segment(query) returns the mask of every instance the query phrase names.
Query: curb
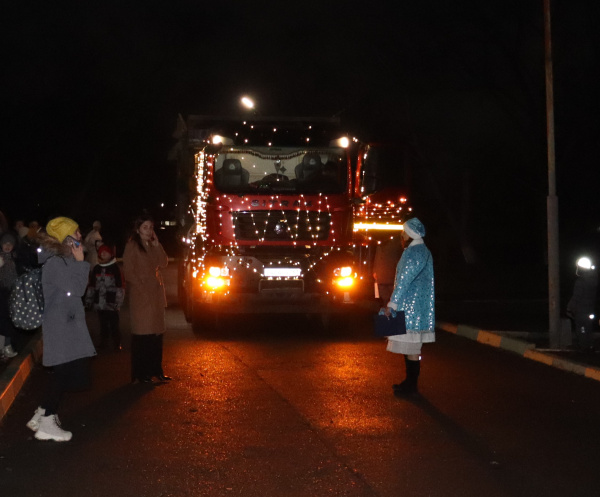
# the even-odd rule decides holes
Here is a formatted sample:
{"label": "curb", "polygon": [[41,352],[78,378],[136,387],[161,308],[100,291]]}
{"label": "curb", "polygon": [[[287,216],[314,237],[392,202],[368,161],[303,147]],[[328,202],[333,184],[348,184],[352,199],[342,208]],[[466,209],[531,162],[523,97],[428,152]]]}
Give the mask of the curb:
{"label": "curb", "polygon": [[0,376],[0,421],[4,418],[30,373],[36,363],[40,361],[42,353],[42,335],[40,330],[32,338],[23,350],[9,364],[6,369]]}
{"label": "curb", "polygon": [[574,373],[600,382],[600,368],[583,364],[548,353],[536,350],[535,345],[522,340],[502,335],[501,333],[492,331],[475,328],[467,325],[455,324],[444,322],[436,322],[436,328],[450,333],[476,341],[485,345],[491,346],[509,351],[519,355],[527,359],[542,363],[561,370]]}

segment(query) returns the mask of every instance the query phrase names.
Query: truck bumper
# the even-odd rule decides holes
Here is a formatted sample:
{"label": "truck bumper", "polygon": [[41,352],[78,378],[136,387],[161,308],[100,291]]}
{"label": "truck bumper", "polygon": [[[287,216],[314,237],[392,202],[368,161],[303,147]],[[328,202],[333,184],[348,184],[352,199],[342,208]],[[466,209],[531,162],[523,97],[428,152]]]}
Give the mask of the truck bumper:
{"label": "truck bumper", "polygon": [[213,297],[209,299],[205,298],[196,302],[197,309],[223,314],[288,314],[292,313],[309,314],[334,314],[358,311],[375,312],[379,306],[378,302],[374,300],[356,300],[340,298],[331,298],[330,296],[304,295],[300,298],[283,298],[279,299],[267,296],[254,294],[237,294],[233,295]]}

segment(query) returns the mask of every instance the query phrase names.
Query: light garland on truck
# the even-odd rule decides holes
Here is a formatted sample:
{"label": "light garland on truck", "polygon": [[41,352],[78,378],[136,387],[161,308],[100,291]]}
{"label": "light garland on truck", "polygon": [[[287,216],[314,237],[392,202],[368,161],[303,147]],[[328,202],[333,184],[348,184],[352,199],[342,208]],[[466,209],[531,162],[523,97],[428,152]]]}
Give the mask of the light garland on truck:
{"label": "light garland on truck", "polygon": [[[239,255],[239,245],[235,238],[236,226],[234,212],[250,211],[254,230],[258,238],[258,243],[264,243],[269,222],[271,216],[283,216],[286,225],[291,228],[293,246],[317,246],[320,225],[323,220],[320,215],[326,212],[329,216],[329,233],[333,234],[332,243],[336,241],[336,231],[333,225],[328,197],[320,193],[317,201],[316,218],[311,219],[309,214],[312,210],[312,200],[307,200],[304,195],[300,195],[300,200],[295,200],[292,210],[280,209],[268,209],[266,222],[262,226],[255,220],[250,199],[242,198],[240,207],[234,211],[229,210],[230,216],[223,216],[223,210],[218,213],[219,227],[219,234],[223,234],[224,224],[230,220],[234,235],[231,245],[223,247],[222,255],[230,260],[223,265],[234,272],[241,268],[250,269],[252,265]],[[195,155],[197,184],[196,189],[197,195],[195,205],[196,233],[200,235],[205,242],[214,243],[214,238],[209,239],[209,234],[207,228],[207,206],[212,183],[211,169],[207,167],[207,156],[201,151]],[[192,258],[196,274],[205,272],[208,268],[205,260],[208,255],[207,251],[198,252],[198,248],[194,246]],[[306,215],[307,225],[312,241],[298,240],[300,223],[302,215]],[[333,251],[334,247],[325,248],[320,256],[312,258],[308,267],[312,268]],[[292,262],[279,260],[268,262],[269,266],[301,266],[301,261]],[[274,195],[268,200],[271,205],[285,205],[285,201],[282,196]],[[288,221],[289,213],[295,210],[296,214],[292,219]],[[233,198],[224,197],[229,203],[233,203]],[[216,197],[216,202],[220,201],[222,197]],[[252,271],[257,272],[256,267]]]}
{"label": "light garland on truck", "polygon": [[[305,245],[307,240],[298,240],[300,232],[301,218],[305,213],[307,222],[306,225],[312,240],[312,245],[316,246],[319,239],[319,234],[321,222],[325,220],[321,216],[322,212],[327,212],[329,216],[329,234],[335,234],[332,221],[329,202],[327,197],[319,193],[319,197],[316,211],[310,209],[312,202],[305,199],[304,195],[300,195],[300,199],[293,210],[289,210],[282,207],[280,210],[272,209],[267,209],[265,223],[256,220],[255,213],[252,209],[251,200],[245,198],[241,199],[242,206],[231,213],[231,219],[234,236],[237,228],[235,213],[244,211],[248,211],[254,232],[257,237],[258,243],[264,243],[271,216],[278,216],[284,220],[285,224],[290,230],[293,245],[297,246],[298,244]],[[278,195],[273,195],[268,202],[272,205],[284,206],[286,201]],[[316,218],[311,219],[310,212],[317,212]],[[221,214],[220,219],[221,229],[223,226],[223,219]],[[290,218],[291,213],[295,210],[295,217]],[[335,242],[335,235],[332,241]],[[231,203],[233,199],[229,199]]]}
{"label": "light garland on truck", "polygon": [[373,238],[368,234],[371,230],[379,233],[392,232],[389,239],[393,239],[393,232],[403,231],[403,223],[409,213],[412,212],[412,208],[405,206],[407,199],[402,196],[397,203],[389,199],[384,203],[378,203],[370,202],[368,198],[366,203],[360,206],[357,210],[357,216],[353,226],[353,231],[363,233],[370,242]]}
{"label": "light garland on truck", "polygon": [[[235,237],[236,227],[236,213],[243,211],[249,212],[253,230],[257,238],[257,245],[265,242],[272,216],[280,216],[288,228],[293,246],[317,247],[321,225],[324,220],[321,215],[327,212],[329,219],[329,231],[332,236],[331,243],[336,243],[337,230],[333,220],[329,198],[320,192],[317,199],[308,199],[302,194],[299,199],[292,201],[285,199],[286,195],[273,195],[262,201],[267,217],[264,221],[258,221],[252,212],[256,207],[256,199],[242,197],[216,196],[217,205],[224,201],[229,203],[230,208],[221,210],[216,217],[220,227],[214,235],[207,230],[207,207],[212,186],[212,172],[209,166],[210,158],[200,151],[196,156],[197,199],[195,205],[196,231],[206,243],[194,251],[193,259],[196,271],[207,271],[208,247],[216,242],[215,235],[222,235],[232,229],[233,238],[229,240],[229,245],[223,246],[219,254],[223,267],[228,268],[232,276],[239,268],[258,272],[256,267],[252,268],[253,257],[245,257],[240,252],[240,246]],[[373,240],[378,244],[385,240],[381,235],[388,233],[391,240],[401,230],[403,222],[412,209],[406,206],[406,198],[400,198],[398,202],[389,201],[382,203],[368,202],[357,207],[353,231],[361,234],[355,245],[365,245]],[[342,251],[341,247],[321,247],[317,254],[313,252],[307,260],[306,269],[311,269],[333,253]],[[265,261],[265,266],[276,267],[301,266],[301,261]],[[299,240],[302,215],[306,216],[306,227],[312,240]],[[310,218],[310,212],[317,212],[316,217]],[[231,209],[235,200],[237,204],[235,211]],[[280,205],[282,209],[272,209],[276,205]],[[288,202],[292,204],[290,209],[286,209]],[[281,279],[277,275],[268,279]],[[370,232],[377,232],[374,238]],[[312,208],[315,202],[316,209]]]}
{"label": "light garland on truck", "polygon": [[197,182],[196,189],[197,193],[196,202],[196,233],[205,238],[207,233],[206,226],[206,209],[208,198],[208,187],[204,184],[209,182],[205,175],[205,155],[202,151],[195,155],[196,163],[196,174]]}

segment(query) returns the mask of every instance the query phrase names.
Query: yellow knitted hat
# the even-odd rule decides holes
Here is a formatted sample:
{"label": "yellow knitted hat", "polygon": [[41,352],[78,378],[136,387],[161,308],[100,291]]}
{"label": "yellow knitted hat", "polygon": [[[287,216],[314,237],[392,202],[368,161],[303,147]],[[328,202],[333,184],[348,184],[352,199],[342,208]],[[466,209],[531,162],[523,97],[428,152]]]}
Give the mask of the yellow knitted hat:
{"label": "yellow knitted hat", "polygon": [[65,217],[58,217],[49,221],[46,227],[46,231],[48,234],[62,243],[67,236],[72,235],[76,232],[78,228],[78,224],[73,220],[69,218]]}

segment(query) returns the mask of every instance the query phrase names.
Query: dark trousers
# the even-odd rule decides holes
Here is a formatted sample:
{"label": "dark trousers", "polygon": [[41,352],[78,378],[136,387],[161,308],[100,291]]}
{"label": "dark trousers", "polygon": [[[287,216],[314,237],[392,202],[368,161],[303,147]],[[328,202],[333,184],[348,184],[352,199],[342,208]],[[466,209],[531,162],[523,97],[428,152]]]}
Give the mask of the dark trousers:
{"label": "dark trousers", "polygon": [[13,340],[16,338],[17,332],[16,328],[14,326],[10,317],[9,307],[10,297],[10,289],[0,288],[0,335],[4,335],[5,339],[4,346],[13,344]]}
{"label": "dark trousers", "polygon": [[132,335],[131,346],[131,377],[132,381],[163,375],[162,363],[163,349],[163,334],[158,335]]}
{"label": "dark trousers", "polygon": [[50,381],[50,385],[46,390],[46,396],[41,406],[46,412],[46,416],[56,413],[63,395],[66,392],[71,391],[82,390],[90,387],[91,381],[90,358],[86,357],[69,362],[54,366]]}
{"label": "dark trousers", "polygon": [[121,336],[119,322],[119,311],[113,310],[98,310],[98,314],[100,323],[100,330],[101,336],[100,347],[107,346],[109,338],[112,338],[114,348],[119,348],[121,341]]}
{"label": "dark trousers", "polygon": [[589,314],[584,315],[576,315],[574,321],[574,327],[576,343],[575,343],[578,348],[583,351],[587,351],[591,349],[594,343],[593,334],[593,328],[594,322],[589,318]]}

